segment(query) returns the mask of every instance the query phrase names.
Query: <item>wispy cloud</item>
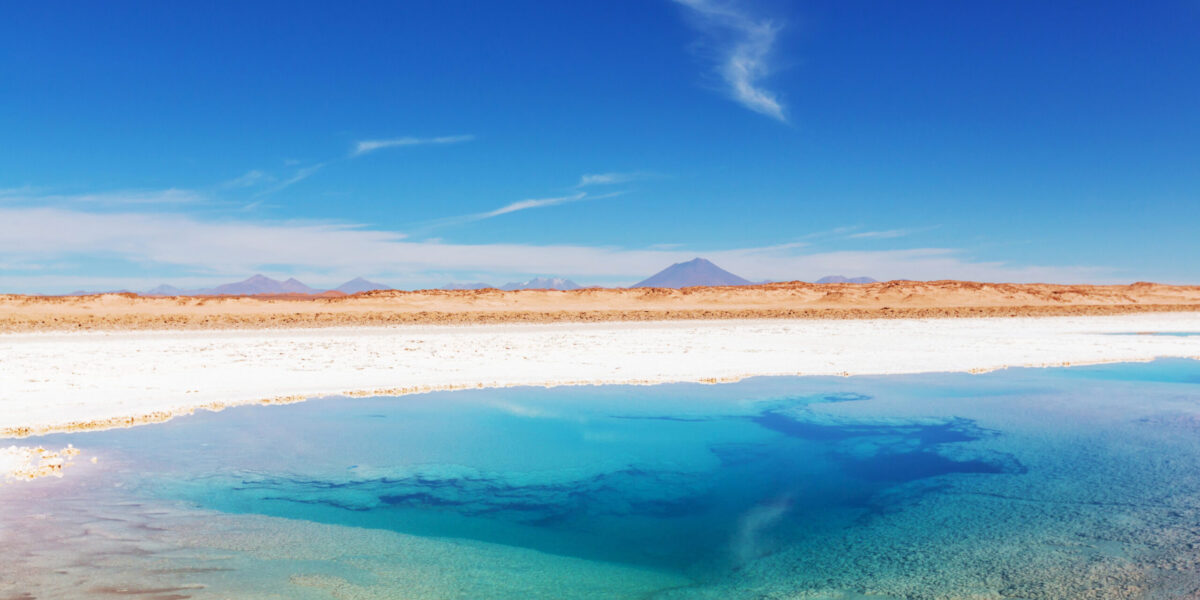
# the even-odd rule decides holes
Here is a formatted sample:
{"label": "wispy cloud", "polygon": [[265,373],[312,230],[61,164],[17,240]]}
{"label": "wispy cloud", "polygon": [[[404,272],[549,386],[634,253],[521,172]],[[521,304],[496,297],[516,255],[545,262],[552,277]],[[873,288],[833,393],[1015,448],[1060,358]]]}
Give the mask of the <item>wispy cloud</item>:
{"label": "wispy cloud", "polygon": [[271,175],[261,170],[253,169],[236,178],[222,182],[218,187],[225,189],[236,189],[253,187],[273,182],[276,179]]}
{"label": "wispy cloud", "polygon": [[[419,224],[421,231],[480,221],[522,211],[543,208],[587,200],[591,201],[611,198],[626,194],[624,190],[597,194],[586,190],[582,190],[572,194],[559,196],[518,200],[491,210],[436,219]],[[584,174],[574,189],[593,186],[617,184],[641,178],[645,175],[638,173],[607,173],[603,174]]]}
{"label": "wispy cloud", "polygon": [[581,200],[588,196],[586,193],[581,192],[573,195],[556,197],[536,199],[528,199],[515,202],[496,209],[475,215],[479,219],[485,219],[524,210],[547,207]]}
{"label": "wispy cloud", "polygon": [[867,231],[853,233],[847,236],[849,239],[892,239],[906,236],[911,234],[914,230],[902,229],[891,229],[893,230]]}
{"label": "wispy cloud", "polygon": [[593,186],[618,184],[631,182],[648,178],[650,175],[639,172],[608,172],[610,173],[588,174],[582,175],[576,186],[578,188]]}
{"label": "wispy cloud", "polygon": [[613,197],[622,193],[616,192],[599,195],[590,195],[585,192],[563,196],[520,200],[488,211],[448,217],[433,220],[420,225],[421,230],[428,230],[463,224],[485,220],[516,212],[553,206],[589,199],[600,199]]}
{"label": "wispy cloud", "polygon": [[860,227],[854,226],[842,226],[830,229],[812,232],[801,236],[805,239],[823,239],[844,236],[857,230]]}
{"label": "wispy cloud", "polygon": [[328,161],[323,163],[319,163],[296,169],[291,176],[267,188],[260,191],[254,195],[256,197],[267,196],[281,191],[310,177],[328,165]]}
{"label": "wispy cloud", "polygon": [[715,70],[724,81],[732,98],[747,108],[786,123],[785,108],[775,93],[762,86],[762,82],[772,71],[770,60],[776,39],[783,25],[775,19],[751,17],[740,5],[731,0],[674,0],[691,10],[699,29],[706,37],[706,42],[716,61]]}
{"label": "wispy cloud", "polygon": [[19,187],[0,188],[0,198],[18,196],[26,196],[38,193],[40,190],[31,185],[27,184]]}
{"label": "wispy cloud", "polygon": [[69,205],[114,207],[134,205],[157,205],[162,206],[196,204],[208,200],[208,196],[193,190],[171,188],[159,190],[119,190],[107,192],[72,194],[53,193],[49,194],[35,192],[30,188],[17,188],[6,190],[0,190],[0,204],[36,204],[41,206],[54,205]]}
{"label": "wispy cloud", "polygon": [[[406,137],[387,139],[357,141],[350,155],[304,166],[297,166],[303,162],[292,159],[285,161],[286,166],[295,167],[290,176],[280,178],[259,169],[253,169],[236,178],[218,184],[215,189],[230,190],[249,188],[261,188],[251,197],[260,198],[277,193],[309,178],[326,167],[339,162],[349,160],[385,148],[404,146],[452,144],[474,140],[474,135],[456,135],[428,138]],[[258,200],[243,207],[249,209],[259,206],[262,201]]]}
{"label": "wispy cloud", "polygon": [[863,230],[862,226],[856,225],[854,226],[843,226],[807,234],[802,237],[806,239],[821,240],[883,240],[900,238],[938,228],[937,224],[918,228],[911,228],[880,230]]}
{"label": "wispy cloud", "polygon": [[351,156],[359,156],[382,149],[397,147],[424,145],[434,145],[453,144],[471,141],[475,139],[475,135],[453,135],[428,138],[407,137],[373,140],[363,140],[356,143]]}

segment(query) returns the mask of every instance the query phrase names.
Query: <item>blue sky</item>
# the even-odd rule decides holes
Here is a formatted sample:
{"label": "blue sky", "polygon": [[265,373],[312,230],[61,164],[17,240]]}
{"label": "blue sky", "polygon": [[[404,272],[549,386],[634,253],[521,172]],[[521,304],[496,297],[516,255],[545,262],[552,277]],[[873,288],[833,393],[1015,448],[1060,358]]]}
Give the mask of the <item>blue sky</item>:
{"label": "blue sky", "polygon": [[813,279],[829,273],[887,278],[1086,282],[1200,282],[1196,229],[1200,210],[1200,1],[1125,2],[953,1],[922,2],[669,0],[487,3],[447,1],[397,3],[30,3],[0,8],[0,291],[37,292],[210,284],[261,272],[328,287],[359,275],[400,287],[428,287],[455,281],[508,281],[549,274],[602,285],[630,284],[674,262],[702,255],[750,279]]}

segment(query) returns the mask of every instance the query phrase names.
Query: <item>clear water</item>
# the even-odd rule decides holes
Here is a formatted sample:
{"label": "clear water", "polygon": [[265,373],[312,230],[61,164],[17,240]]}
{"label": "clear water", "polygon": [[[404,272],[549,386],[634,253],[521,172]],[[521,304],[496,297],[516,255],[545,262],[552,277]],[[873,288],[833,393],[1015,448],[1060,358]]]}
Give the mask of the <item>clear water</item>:
{"label": "clear water", "polygon": [[1078,368],[884,377],[755,379],[735,384],[485,390],[370,399],[333,398],[280,407],[249,407],[185,417],[158,426],[33,439],[51,448],[71,443],[85,452],[63,479],[0,486],[0,598],[136,597],[141,598],[1175,598],[1200,593],[1200,362],[1174,360]]}

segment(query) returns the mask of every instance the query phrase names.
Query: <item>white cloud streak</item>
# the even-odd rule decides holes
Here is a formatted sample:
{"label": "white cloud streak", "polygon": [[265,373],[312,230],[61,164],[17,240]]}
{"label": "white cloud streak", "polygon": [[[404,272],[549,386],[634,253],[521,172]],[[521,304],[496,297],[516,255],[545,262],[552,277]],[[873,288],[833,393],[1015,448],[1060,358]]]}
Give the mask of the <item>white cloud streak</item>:
{"label": "white cloud streak", "polygon": [[264,196],[276,193],[310,177],[328,165],[330,163],[318,163],[312,165],[297,169],[292,176],[282,181],[275,185],[261,191],[254,195],[256,197]]}
{"label": "white cloud streak", "polygon": [[848,235],[847,238],[854,239],[892,239],[907,236],[914,232],[910,230],[904,229],[895,229],[893,230],[871,231],[859,232]]}
{"label": "white cloud streak", "polygon": [[387,139],[357,141],[351,156],[359,156],[382,149],[397,147],[424,145],[438,145],[453,144],[471,141],[475,139],[475,135],[455,135],[451,136],[443,136],[430,138],[406,137]]}
{"label": "white cloud streak", "polygon": [[782,24],[772,19],[751,17],[734,2],[729,0],[674,0],[690,10],[716,61],[715,71],[724,81],[732,98],[747,108],[783,122],[787,122],[784,106],[775,93],[762,86],[761,81],[771,73],[770,57],[778,34],[782,28]]}
{"label": "white cloud streak", "polygon": [[218,187],[225,189],[234,189],[247,188],[274,182],[274,177],[269,174],[257,169],[248,171],[239,177],[221,183]]}
{"label": "white cloud streak", "polygon": [[576,187],[581,188],[585,187],[626,183],[639,180],[646,179],[648,175],[641,173],[629,173],[609,172],[611,173],[589,174],[582,175]]}
{"label": "white cloud streak", "polygon": [[19,205],[23,204],[50,205],[68,205],[102,207],[114,207],[136,205],[144,206],[157,205],[162,206],[196,204],[209,200],[206,196],[196,191],[174,188],[159,190],[132,190],[79,194],[33,194],[22,188],[13,190],[0,190],[0,204]]}
{"label": "white cloud streak", "polygon": [[[367,140],[356,142],[354,149],[349,156],[296,168],[292,175],[281,180],[271,174],[258,169],[251,170],[236,178],[218,184],[215,188],[223,190],[233,190],[256,187],[260,188],[252,197],[259,198],[277,193],[309,178],[329,165],[345,160],[349,160],[380,149],[402,146],[454,144],[474,140],[474,135],[457,135],[428,138],[406,137],[377,140]],[[260,204],[262,200],[246,205],[246,209],[254,208]],[[3,199],[3,190],[0,190],[0,199]],[[299,162],[289,160],[289,164]]]}
{"label": "white cloud streak", "polygon": [[528,199],[515,202],[488,212],[480,213],[475,216],[479,219],[485,219],[524,210],[547,207],[577,201],[584,199],[587,195],[581,192],[573,195],[538,199]]}
{"label": "white cloud streak", "polygon": [[[0,291],[69,291],[83,286],[80,279],[90,276],[87,267],[72,266],[81,257],[102,257],[172,270],[235,278],[259,271],[288,271],[331,280],[365,274],[381,277],[394,285],[439,285],[446,273],[557,274],[590,283],[629,284],[672,264],[703,255],[723,267],[752,280],[811,280],[830,274],[865,274],[880,279],[968,279],[994,281],[1112,282],[1110,271],[1087,267],[1017,266],[999,262],[976,262],[955,249],[933,248],[872,251],[807,253],[795,244],[714,251],[698,249],[631,249],[575,245],[457,244],[409,241],[403,234],[343,224],[282,222],[208,221],[183,215],[146,213],[100,213],[64,208],[0,207],[0,262],[27,264],[23,271],[0,274]],[[128,279],[121,287],[148,288],[160,282],[149,278],[138,287]],[[38,263],[67,267],[37,270]]]}
{"label": "white cloud streak", "polygon": [[451,226],[480,221],[516,212],[533,209],[542,208],[585,200],[596,200],[614,197],[624,194],[623,190],[596,195],[583,192],[565,196],[520,200],[489,211],[438,219],[424,223],[423,228],[427,229]]}

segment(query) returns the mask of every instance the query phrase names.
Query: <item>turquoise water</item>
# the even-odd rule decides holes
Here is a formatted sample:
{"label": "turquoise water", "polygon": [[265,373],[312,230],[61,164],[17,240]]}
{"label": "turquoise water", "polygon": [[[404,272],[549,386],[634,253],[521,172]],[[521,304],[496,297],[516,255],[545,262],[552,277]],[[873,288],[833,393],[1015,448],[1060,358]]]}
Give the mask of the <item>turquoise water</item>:
{"label": "turquoise water", "polygon": [[134,597],[156,598],[1176,598],[1200,592],[1200,362],[1174,360],[1064,369],[1015,369],[996,373],[842,378],[761,378],[723,385],[620,386],[485,390],[370,399],[332,398],[285,406],[237,408],[134,429],[54,436],[22,442],[57,447],[72,443],[85,452],[63,478],[0,487],[0,598]]}

